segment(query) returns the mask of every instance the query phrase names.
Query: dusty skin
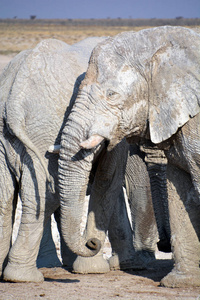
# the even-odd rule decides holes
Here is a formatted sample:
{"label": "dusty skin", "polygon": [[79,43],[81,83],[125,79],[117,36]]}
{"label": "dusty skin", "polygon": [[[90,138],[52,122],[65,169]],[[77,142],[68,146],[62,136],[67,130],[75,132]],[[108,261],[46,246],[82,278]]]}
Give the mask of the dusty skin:
{"label": "dusty skin", "polygon": [[[182,299],[196,299],[200,300],[200,288],[179,288],[173,289],[161,287],[159,285],[160,280],[172,269],[173,263],[169,254],[165,254],[158,252],[156,262],[151,265],[148,270],[138,271],[112,271],[106,274],[90,274],[86,275],[74,274],[62,268],[57,268],[49,269],[45,268],[41,269],[42,273],[44,274],[45,280],[43,283],[12,283],[0,281],[0,300],[9,300],[13,299],[18,300],[31,299],[71,299],[79,300],[114,299],[132,299],[136,300],[151,299],[151,300],[158,299]],[[13,55],[0,55],[0,73]],[[108,247],[104,250],[109,252]]]}

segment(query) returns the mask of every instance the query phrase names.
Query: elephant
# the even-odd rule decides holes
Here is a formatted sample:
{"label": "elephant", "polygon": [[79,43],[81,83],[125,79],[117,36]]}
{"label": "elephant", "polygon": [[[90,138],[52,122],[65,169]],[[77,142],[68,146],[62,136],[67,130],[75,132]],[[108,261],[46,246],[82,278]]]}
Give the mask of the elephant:
{"label": "elephant", "polygon": [[[49,146],[55,143],[59,143],[63,123],[75,98],[81,81],[85,74],[89,57],[94,46],[105,38],[91,37],[71,46],[61,41],[54,39],[43,40],[33,49],[23,51],[14,58],[0,76],[0,163],[0,195],[0,275],[3,271],[4,279],[12,281],[43,281],[43,275],[35,266],[44,227],[51,215],[59,206],[59,197],[57,180],[58,154],[51,154],[48,150]],[[17,239],[10,249],[11,234],[18,194],[22,202],[22,218]],[[69,260],[71,255],[74,259],[74,254],[69,251]]]}
{"label": "elephant", "polygon": [[[49,217],[54,213],[58,222],[58,226],[60,230],[59,217],[59,197],[57,180],[58,154],[51,153],[49,146],[59,144],[63,126],[73,105],[80,83],[84,77],[89,57],[92,50],[97,43],[105,39],[92,37],[71,46],[54,39],[44,40],[33,49],[23,51],[14,58],[0,77],[0,128],[1,166],[0,186],[1,196],[0,205],[1,209],[0,218],[1,233],[0,238],[1,242],[0,261],[1,271],[5,280],[14,281],[33,281],[38,282],[43,281],[43,275],[36,267],[52,266],[59,265],[56,255],[51,235]],[[152,213],[151,217],[154,236],[150,230],[152,237],[149,244],[145,246],[145,255],[150,252],[150,256],[137,255],[133,247],[132,232],[128,220],[122,190],[116,202],[115,209],[110,220],[109,235],[113,250],[113,254],[109,264],[103,259],[102,248],[100,254],[86,261],[77,257],[66,246],[62,238],[62,233],[60,229],[62,260],[63,264],[69,266],[74,262],[74,269],[78,272],[104,272],[112,269],[129,267],[144,268],[148,260],[153,258],[157,239],[157,234],[154,214]],[[22,202],[22,218],[16,242],[11,246],[10,242],[17,200],[19,195]],[[123,153],[123,159],[118,155],[124,166],[127,157],[128,147],[124,141],[119,153]],[[97,155],[98,159],[94,162],[94,167],[104,154],[102,148]],[[143,250],[142,242],[139,249]],[[116,172],[115,178],[118,180]]]}
{"label": "elephant", "polygon": [[[200,250],[200,228],[199,224],[200,210],[199,200],[200,186],[200,173],[199,169],[200,159],[200,113],[200,102],[199,98],[200,90],[200,35],[189,29],[181,27],[165,26],[142,30],[138,32],[125,32],[110,38],[95,47],[91,55],[86,75],[79,88],[79,92],[71,112],[62,132],[58,171],[60,199],[62,217],[61,226],[64,239],[71,250],[79,255],[86,256],[91,256],[97,253],[104,238],[104,233],[108,227],[106,220],[113,213],[106,208],[114,206],[113,197],[107,198],[103,208],[102,202],[91,208],[87,222],[88,229],[97,210],[103,218],[95,217],[95,235],[91,235],[89,228],[81,237],[78,231],[79,216],[74,214],[74,207],[80,204],[92,165],[94,152],[102,143],[106,143],[108,153],[114,151],[124,138],[131,144],[135,143],[145,145],[151,143],[157,148],[164,151],[167,160],[166,175],[172,250],[174,262],[174,269],[161,280],[161,285],[169,287],[194,286],[200,286],[200,272],[199,268]],[[111,175],[107,160],[107,172],[101,183],[94,182],[91,195],[98,194],[100,189],[106,193]],[[73,181],[78,168],[78,176],[80,187],[77,191],[78,196],[72,193]],[[74,235],[69,235],[70,223],[73,223]],[[118,187],[115,194],[116,199],[120,189]],[[65,215],[72,216],[66,219]],[[68,182],[69,187],[64,183]]]}

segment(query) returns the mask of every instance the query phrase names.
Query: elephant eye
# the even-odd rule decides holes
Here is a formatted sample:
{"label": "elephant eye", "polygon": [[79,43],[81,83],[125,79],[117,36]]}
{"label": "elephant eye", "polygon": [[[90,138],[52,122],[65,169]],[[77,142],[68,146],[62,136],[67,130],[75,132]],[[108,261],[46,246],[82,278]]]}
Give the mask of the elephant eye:
{"label": "elephant eye", "polygon": [[111,97],[117,94],[117,93],[111,90],[108,90],[106,94],[106,96],[110,98]]}

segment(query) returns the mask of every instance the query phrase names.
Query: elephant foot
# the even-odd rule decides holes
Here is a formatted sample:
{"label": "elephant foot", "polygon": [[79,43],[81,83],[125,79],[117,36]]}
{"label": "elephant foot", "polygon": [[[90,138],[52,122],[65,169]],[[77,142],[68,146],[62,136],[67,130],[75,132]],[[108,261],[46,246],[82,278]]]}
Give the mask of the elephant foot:
{"label": "elephant foot", "polygon": [[183,287],[199,287],[200,285],[200,271],[198,271],[195,273],[184,273],[173,269],[170,273],[161,280],[161,286],[174,288]]}
{"label": "elephant foot", "polygon": [[109,263],[103,258],[103,255],[96,255],[92,257],[84,257],[78,256],[76,259],[73,264],[73,272],[78,273],[84,274],[93,273],[106,273],[110,271]]}
{"label": "elephant foot", "polygon": [[142,260],[138,254],[135,254],[135,256],[130,258],[131,259],[124,260],[120,260],[119,256],[116,254],[113,254],[109,260],[110,270],[129,270],[127,269],[141,270],[146,269],[146,263]]}
{"label": "elephant foot", "polygon": [[8,263],[3,273],[3,278],[5,281],[16,282],[43,282],[44,280],[43,274],[35,267],[26,268],[28,267],[18,265],[14,266],[13,265]]}

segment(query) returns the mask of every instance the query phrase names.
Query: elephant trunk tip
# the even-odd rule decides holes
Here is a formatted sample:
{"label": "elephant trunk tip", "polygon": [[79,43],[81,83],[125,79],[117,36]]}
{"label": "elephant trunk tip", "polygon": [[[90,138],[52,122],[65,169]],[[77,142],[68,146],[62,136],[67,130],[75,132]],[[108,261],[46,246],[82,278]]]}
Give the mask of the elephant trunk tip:
{"label": "elephant trunk tip", "polygon": [[101,248],[101,241],[99,239],[95,238],[92,238],[88,240],[86,244],[86,247],[93,252],[94,255],[96,255],[99,251]]}

